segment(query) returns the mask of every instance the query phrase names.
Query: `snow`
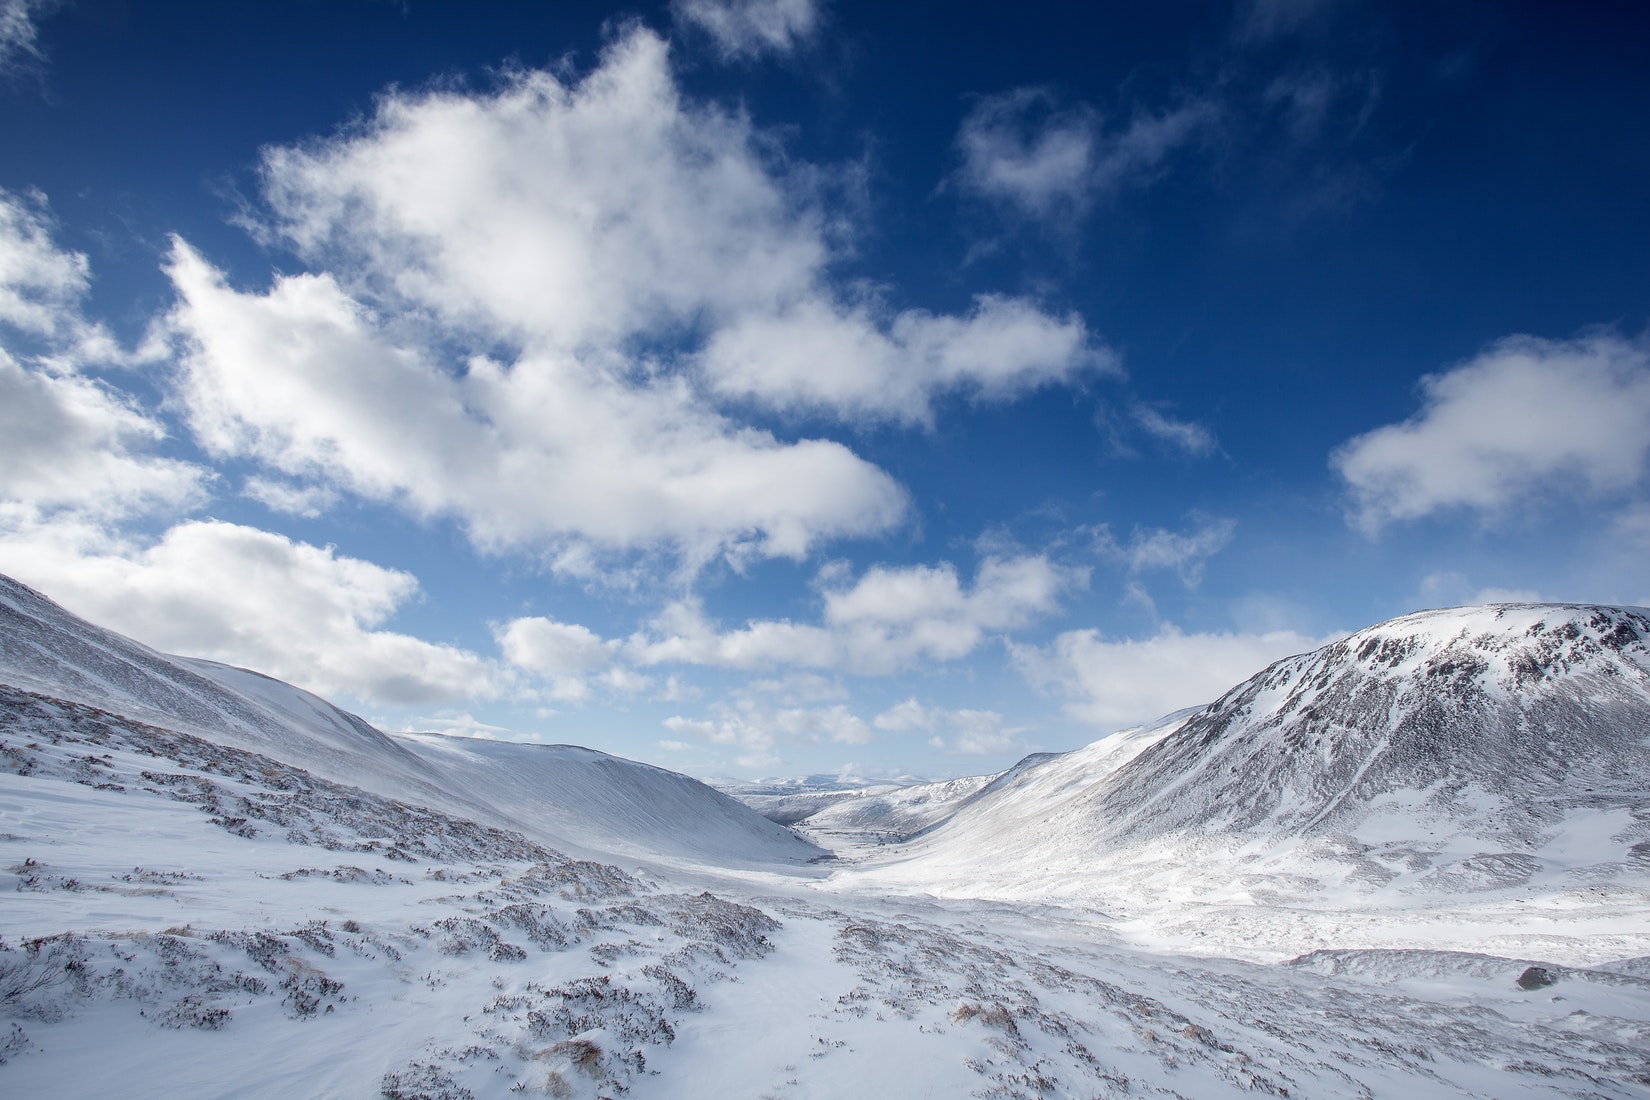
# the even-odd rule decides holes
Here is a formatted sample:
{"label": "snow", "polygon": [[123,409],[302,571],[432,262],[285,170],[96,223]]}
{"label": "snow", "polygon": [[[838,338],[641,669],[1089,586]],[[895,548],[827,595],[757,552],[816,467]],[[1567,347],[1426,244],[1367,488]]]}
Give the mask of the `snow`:
{"label": "snow", "polygon": [[[1325,818],[1333,827],[1279,831],[1322,810],[1308,782],[1252,820],[1201,789],[1210,814],[1203,832],[1133,831],[1101,818],[1097,792],[1127,788],[1187,731],[1209,731],[1222,703],[976,780],[866,787],[817,811],[801,828],[842,847],[829,863],[793,833],[687,778],[571,746],[529,746],[425,735],[386,737],[320,700],[253,673],[154,654],[74,620],[25,590],[0,592],[0,815],[0,1094],[23,1096],[745,1097],[1235,1095],[1509,1097],[1650,1096],[1650,914],[1640,842],[1646,773],[1608,737],[1622,771],[1607,785],[1603,760],[1582,770],[1594,791],[1544,783],[1544,804],[1506,821],[1507,783],[1390,785]],[[1460,639],[1527,638],[1534,622],[1583,624],[1548,661],[1544,683],[1600,676],[1616,659],[1585,647],[1629,619],[1552,610],[1456,613],[1426,625],[1440,644],[1420,654],[1413,625],[1387,630],[1400,679],[1461,656]],[[1219,729],[1239,740],[1287,706],[1303,672],[1324,673],[1310,654],[1227,696],[1246,716]],[[1510,648],[1473,667],[1492,686],[1524,667]],[[1618,630],[1621,661],[1644,667]]]}

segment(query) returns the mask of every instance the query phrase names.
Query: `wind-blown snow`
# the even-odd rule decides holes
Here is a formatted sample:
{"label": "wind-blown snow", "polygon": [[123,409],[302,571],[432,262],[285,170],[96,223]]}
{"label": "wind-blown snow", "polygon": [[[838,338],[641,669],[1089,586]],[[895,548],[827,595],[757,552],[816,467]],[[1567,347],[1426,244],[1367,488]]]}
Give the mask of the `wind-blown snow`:
{"label": "wind-blown snow", "polygon": [[[687,778],[571,746],[525,746],[424,735],[387,737],[318,699],[249,672],[163,656],[81,623],[20,586],[3,587],[0,603],[0,931],[0,1091],[7,1095],[445,1098],[961,1096],[1650,1096],[1650,966],[1637,833],[1644,773],[1616,772],[1609,788],[1576,792],[1571,781],[1641,764],[1601,715],[1634,716],[1632,691],[1584,690],[1589,678],[1632,687],[1645,633],[1638,613],[1572,609],[1484,615],[1537,641],[1491,646],[1477,625],[1381,670],[1361,643],[1284,662],[1210,706],[1061,755],[1030,758],[1001,776],[864,792],[818,811],[811,835],[859,838],[847,861],[809,866],[801,839]],[[1490,767],[1494,752],[1401,754],[1403,768],[1365,751],[1337,796],[1314,776],[1343,774],[1334,753],[1312,756],[1275,784],[1280,796],[1244,807],[1230,761],[1254,760],[1257,744],[1298,735],[1304,708],[1338,722],[1395,676],[1398,696],[1430,675],[1457,685],[1455,716],[1502,715],[1522,698],[1580,701],[1594,717],[1565,725],[1573,757],[1442,801],[1407,776],[1457,783]],[[1535,872],[1507,854],[1459,859],[1403,823],[1447,823],[1454,808],[1465,822],[1452,838],[1540,822]],[[1356,831],[1430,856],[1391,880],[1329,873],[1359,860],[1312,845]],[[1169,798],[1129,802],[1109,820],[1095,794],[1129,789],[1170,760],[1193,766]],[[1225,896],[1152,902],[1152,877],[1219,886]],[[1214,849],[1242,841],[1273,870],[1219,873]],[[1505,819],[1499,798],[1544,782],[1547,806]],[[1176,798],[1208,800],[1202,849],[1175,815]],[[1544,694],[1514,682],[1532,645],[1542,654]],[[1339,905],[1269,902],[1266,889],[1311,895],[1313,881]],[[1411,737],[1402,705],[1387,709],[1387,747]],[[1492,649],[1473,673],[1427,672]],[[1001,876],[989,891],[961,892],[966,874]]]}

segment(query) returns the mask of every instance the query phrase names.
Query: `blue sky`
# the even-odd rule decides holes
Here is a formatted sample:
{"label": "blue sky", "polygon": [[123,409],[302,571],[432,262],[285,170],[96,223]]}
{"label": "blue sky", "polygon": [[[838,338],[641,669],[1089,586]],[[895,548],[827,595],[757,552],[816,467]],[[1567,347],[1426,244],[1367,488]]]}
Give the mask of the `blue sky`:
{"label": "blue sky", "polygon": [[295,0],[224,3],[0,2],[0,568],[83,614],[163,649],[250,666],[324,693],[387,726],[585,744],[699,775],[977,774],[1211,698],[1272,660],[1410,609],[1507,598],[1650,603],[1650,81],[1641,62],[1650,16],[1637,6],[1315,0],[1000,8],[742,0],[622,6]]}

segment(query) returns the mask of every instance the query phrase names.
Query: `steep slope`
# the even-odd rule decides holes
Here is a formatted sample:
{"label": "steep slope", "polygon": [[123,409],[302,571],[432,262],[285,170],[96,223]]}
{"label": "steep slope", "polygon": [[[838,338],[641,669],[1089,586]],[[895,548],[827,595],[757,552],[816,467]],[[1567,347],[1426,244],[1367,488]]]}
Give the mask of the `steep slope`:
{"label": "steep slope", "polygon": [[1375,626],[1316,651],[1278,662],[1203,709],[1183,717],[1121,766],[1092,771],[1085,762],[1114,739],[1033,766],[997,784],[911,847],[900,873],[999,890],[1095,893],[1126,888],[1136,895],[1311,899],[1335,888],[1454,894],[1526,888],[1546,893],[1642,885],[1650,866],[1650,615],[1642,610],[1575,605],[1497,605],[1416,613]]}
{"label": "steep slope", "polygon": [[1119,839],[1194,828],[1276,836],[1357,827],[1379,800],[1419,795],[1427,817],[1452,820],[1510,844],[1530,844],[1577,806],[1632,805],[1650,784],[1650,612],[1572,605],[1501,605],[1416,613],[1372,627],[1310,654],[1281,661],[1218,700],[1120,776],[1107,792],[1108,811],[1119,823]]}
{"label": "steep slope", "polygon": [[536,752],[535,747],[478,741],[441,750],[445,738],[391,738],[362,719],[304,690],[255,672],[201,659],[168,656],[80,619],[30,588],[0,575],[0,682],[101,709],[267,756],[325,778],[451,814],[523,832],[535,840],[592,854],[695,859],[737,865],[804,862],[824,854],[800,838],[689,777],[584,749]]}

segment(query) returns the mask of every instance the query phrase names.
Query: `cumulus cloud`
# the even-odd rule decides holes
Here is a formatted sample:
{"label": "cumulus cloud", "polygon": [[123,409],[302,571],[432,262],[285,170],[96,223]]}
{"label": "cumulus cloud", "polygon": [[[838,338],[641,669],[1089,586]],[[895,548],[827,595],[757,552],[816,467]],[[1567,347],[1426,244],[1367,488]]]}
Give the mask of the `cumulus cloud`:
{"label": "cumulus cloud", "polygon": [[879,729],[894,732],[920,731],[932,735],[927,739],[930,747],[948,754],[965,755],[982,755],[1012,751],[1025,752],[1027,747],[1019,740],[1024,728],[1009,728],[1002,714],[993,711],[969,709],[951,710],[923,705],[913,697],[886,709],[872,720],[872,725]]}
{"label": "cumulus cloud", "polygon": [[50,337],[64,335],[64,328],[79,325],[78,304],[90,284],[87,258],[81,253],[59,249],[52,240],[52,227],[45,209],[45,199],[37,193],[23,198],[0,189],[0,321],[32,334]]}
{"label": "cumulus cloud", "polygon": [[1109,640],[1093,629],[1064,632],[1048,646],[1010,645],[1011,659],[1020,672],[1031,684],[1052,690],[1068,699],[1065,710],[1070,717],[1106,730],[1146,722],[1185,707],[1207,704],[1278,659],[1317,648],[1333,638],[1314,639],[1292,631],[1185,634],[1170,624],[1152,638]]}
{"label": "cumulus cloud", "polygon": [[604,640],[583,625],[564,623],[541,616],[517,618],[495,629],[495,637],[506,661],[543,679],[549,686],[552,698],[573,702],[586,700],[591,693],[587,678],[607,668],[618,643]]}
{"label": "cumulus cloud", "polygon": [[313,268],[256,293],[235,289],[185,242],[176,242],[168,267],[179,297],[171,322],[183,352],[181,392],[191,427],[215,455],[253,458],[290,481],[314,483],[464,523],[479,546],[538,549],[570,568],[594,569],[602,551],[675,550],[692,566],[720,554],[803,557],[820,540],[885,532],[906,514],[906,496],[887,474],[830,440],[783,441],[734,419],[716,400],[921,422],[939,391],[1001,400],[1103,363],[1079,317],[1050,315],[1025,299],[983,296],[966,316],[884,311],[838,290],[830,271],[843,252],[813,168],[787,167],[775,141],[740,114],[686,101],[675,86],[665,41],[637,25],[613,42],[597,68],[575,83],[539,70],[505,75],[493,91],[386,92],[373,119],[330,140],[267,151],[263,168],[271,236],[293,247]]}
{"label": "cumulus cloud", "polygon": [[207,472],[191,463],[154,455],[149,451],[167,435],[164,426],[115,391],[87,377],[28,369],[0,350],[0,515],[35,517],[65,509],[111,518],[186,508],[203,500]]}
{"label": "cumulus cloud", "polygon": [[0,522],[31,522],[52,511],[73,510],[107,519],[185,507],[200,502],[208,473],[192,464],[152,453],[168,433],[160,421],[112,388],[82,373],[80,359],[115,355],[106,333],[83,319],[79,306],[91,279],[85,255],[56,247],[43,196],[21,198],[0,190],[0,325],[28,342],[34,355],[16,354],[0,344]]}
{"label": "cumulus cloud", "polygon": [[700,358],[712,386],[721,394],[757,400],[780,409],[834,412],[848,418],[930,423],[935,394],[960,391],[979,399],[1006,399],[1043,385],[1069,381],[1083,373],[1116,373],[1115,356],[1092,341],[1080,316],[1054,317],[1022,299],[983,295],[968,316],[937,316],[918,309],[901,313],[884,330],[867,307],[845,310],[816,298],[778,313],[747,316],[714,334]]}
{"label": "cumulus cloud", "polygon": [[481,546],[512,547],[579,539],[618,550],[669,542],[699,561],[739,544],[766,555],[802,557],[817,538],[882,531],[902,516],[906,498],[893,480],[837,443],[815,440],[786,444],[763,432],[739,428],[698,402],[676,379],[629,383],[562,352],[534,353],[509,366],[478,356],[455,378],[419,348],[395,345],[370,313],[326,274],[284,277],[266,294],[239,293],[181,241],[172,254],[170,273],[180,297],[171,322],[185,344],[178,383],[195,436],[214,455],[254,457],[293,479],[311,479],[429,516],[457,516]]}
{"label": "cumulus cloud", "polygon": [[1051,93],[1045,88],[1029,87],[979,99],[961,123],[956,141],[960,164],[952,178],[960,189],[1038,220],[1081,216],[1094,200],[1153,174],[1175,148],[1187,142],[1213,115],[1213,107],[1201,101],[1159,113],[1138,113],[1122,130],[1107,133],[1098,112],[1087,106],[1059,110]]}
{"label": "cumulus cloud", "polygon": [[1473,509],[1493,516],[1552,492],[1569,491],[1597,495],[1635,491],[1644,482],[1650,448],[1650,344],[1597,333],[1567,341],[1518,336],[1499,341],[1468,363],[1421,380],[1422,410],[1405,422],[1387,425],[1351,439],[1334,452],[1330,463],[1352,492],[1354,524],[1372,535],[1391,522],[1411,520],[1444,510]]}
{"label": "cumulus cloud", "polygon": [[968,656],[992,633],[1017,629],[1056,610],[1063,591],[1087,582],[1085,572],[1056,564],[1042,554],[1013,558],[987,557],[979,565],[972,587],[965,587],[953,565],[896,567],[874,566],[850,585],[831,580],[824,586],[822,623],[816,625],[782,620],[757,620],[725,632],[706,619],[697,604],[681,603],[672,606],[646,630],[626,641],[626,655],[640,664],[677,663],[744,669],[795,666],[870,675],[888,675],[923,660],[950,661]]}
{"label": "cumulus cloud", "polygon": [[678,22],[708,33],[725,60],[752,59],[763,55],[788,53],[817,33],[822,20],[821,5],[814,0],[673,0],[671,11]]}
{"label": "cumulus cloud", "polygon": [[147,547],[116,539],[90,525],[60,521],[44,526],[0,531],[0,555],[8,572],[91,620],[155,647],[256,669],[327,697],[342,692],[370,702],[402,705],[494,696],[500,691],[496,668],[479,656],[454,646],[434,644],[381,627],[399,607],[418,595],[414,576],[251,527],[212,521],[182,522]]}

